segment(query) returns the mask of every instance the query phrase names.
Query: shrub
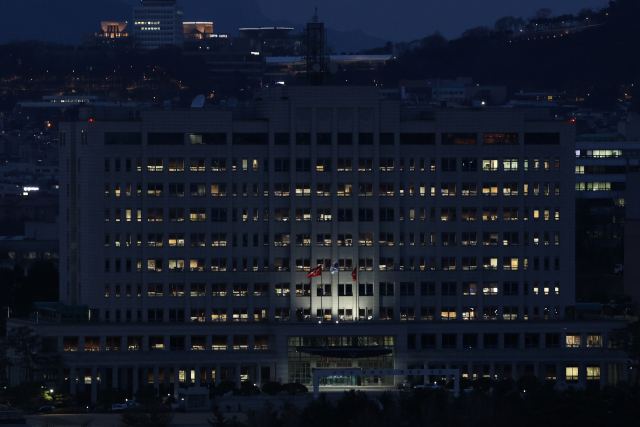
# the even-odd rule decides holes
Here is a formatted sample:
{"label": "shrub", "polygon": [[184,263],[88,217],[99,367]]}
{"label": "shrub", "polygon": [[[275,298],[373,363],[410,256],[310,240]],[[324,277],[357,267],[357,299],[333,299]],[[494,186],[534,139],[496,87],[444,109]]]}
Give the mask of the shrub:
{"label": "shrub", "polygon": [[288,392],[288,394],[293,395],[304,393],[308,392],[308,388],[305,386],[299,383],[288,383],[281,386],[283,390]]}
{"label": "shrub", "polygon": [[272,381],[265,383],[262,387],[262,391],[267,394],[271,396],[274,396],[280,392],[283,388],[283,386],[277,382]]}

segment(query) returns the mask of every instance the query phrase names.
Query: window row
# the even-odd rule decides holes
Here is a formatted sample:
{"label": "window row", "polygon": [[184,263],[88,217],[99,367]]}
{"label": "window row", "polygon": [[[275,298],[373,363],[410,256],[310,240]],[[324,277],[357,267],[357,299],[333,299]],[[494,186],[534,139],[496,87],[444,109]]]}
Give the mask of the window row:
{"label": "window row", "polygon": [[[172,222],[246,222],[269,221],[269,208],[216,208],[192,207],[190,208],[147,208],[143,218],[143,209],[111,208],[105,208],[104,214],[105,222],[161,222],[165,221]],[[432,206],[429,210],[429,221],[442,221],[453,222],[458,220],[458,212],[462,221],[488,221],[549,220],[560,220],[560,207],[525,207],[521,209],[517,207],[443,207],[438,210]],[[387,222],[420,220],[427,221],[427,208],[392,208],[384,207],[377,210],[378,221]],[[373,208],[339,208],[335,210],[338,222],[371,222],[375,220]],[[292,210],[288,208],[273,208],[273,222],[292,221]],[[334,209],[330,208],[316,208],[316,221],[332,221]],[[311,208],[296,208],[295,213],[295,221],[311,221]],[[211,216],[207,221],[207,213]]]}
{"label": "window row", "polygon": [[[211,296],[216,297],[245,297],[251,295],[255,297],[266,297],[272,294],[277,297],[286,297],[295,292],[296,297],[311,296],[312,285],[308,283],[277,283],[273,285],[266,283],[223,283],[193,283],[189,284],[179,283],[149,283],[144,290],[143,285],[121,284],[105,284],[105,298],[114,297],[142,297],[144,291],[148,297],[201,297]],[[516,281],[506,281],[501,283],[497,282],[379,282],[377,287],[379,296],[471,296],[482,295],[486,296],[549,295],[560,295],[560,282],[538,281],[520,283]],[[357,296],[375,296],[374,283],[347,283],[335,285],[320,283],[312,286],[316,288],[315,296],[332,296],[335,290],[338,296],[351,296],[357,291]]]}
{"label": "window row", "polygon": [[[150,247],[227,247],[255,247],[272,245],[276,247],[304,246],[331,247],[335,241],[338,246],[354,246],[354,234],[339,234],[325,233],[315,234],[315,240],[310,233],[295,234],[275,233],[272,240],[268,233],[262,233],[262,240],[259,233],[223,233],[203,233],[147,233],[144,241],[142,233],[105,233],[105,247],[140,247],[144,245]],[[376,240],[373,236],[378,235],[377,241],[379,246],[435,246],[439,240],[441,246],[474,246],[478,245],[489,246],[518,246],[520,242],[520,232],[492,232],[439,232],[395,233],[391,232],[367,233],[358,233],[356,237],[358,246],[374,246]],[[560,232],[540,231],[522,232],[524,245],[560,246]]]}
{"label": "window row", "polygon": [[[560,133],[525,132],[522,136],[518,133],[477,133],[441,133],[440,145],[478,145],[480,141],[484,145],[520,145],[521,141],[524,145],[560,145]],[[312,135],[315,135],[315,145],[351,145],[356,144],[369,146],[374,145],[374,133],[364,133],[342,132],[335,134],[330,132],[324,133],[274,133],[272,139],[274,145],[312,145]],[[147,145],[213,145],[222,146],[227,145],[228,136],[226,132],[209,133],[197,132],[147,132],[146,137]],[[400,133],[396,139],[396,133],[378,133],[379,145],[393,145],[397,142],[401,145],[436,145],[436,133],[404,133]],[[104,145],[142,145],[142,132],[104,132]],[[230,135],[231,145],[270,146],[270,133],[234,133]],[[83,146],[88,144],[87,132],[82,131]]]}
{"label": "window row", "polygon": [[430,157],[379,157],[377,161],[372,157],[337,157],[319,157],[312,163],[312,157],[302,157],[292,158],[288,157],[262,158],[192,157],[188,158],[180,157],[147,157],[145,165],[141,157],[123,159],[106,157],[104,163],[104,172],[141,172],[145,170],[149,172],[162,172],[166,170],[170,172],[204,172],[208,171],[215,172],[238,171],[269,172],[271,167],[274,172],[330,172],[334,169],[339,172],[363,172],[372,171],[389,172],[398,171],[403,172],[426,171],[435,172],[439,170],[443,172],[492,172],[496,171],[517,172],[520,167],[525,171],[560,171],[560,158],[539,157],[529,158],[506,157],[502,158],[494,157],[479,158],[475,157],[444,157],[440,158]]}
{"label": "window row", "polygon": [[[403,257],[397,258],[380,256],[375,266],[377,271],[411,271],[418,270],[423,271],[490,270],[516,271],[520,269],[539,271],[560,270],[560,257],[538,256],[521,258],[515,257],[498,257],[494,256],[474,257],[439,257],[440,263],[436,262],[436,257]],[[212,257],[207,264],[207,258],[171,258],[167,261],[163,258],[150,258],[146,260],[148,272],[160,272],[167,271],[171,273],[193,272],[260,271],[275,271],[279,272],[296,271],[309,271],[318,266],[322,266],[324,271],[329,269],[332,263],[331,259],[317,259],[316,265],[311,263],[311,258],[296,258],[292,267],[292,259],[276,257],[272,267],[269,266],[269,259],[263,258],[262,269],[258,258],[230,258],[231,262],[225,257]],[[343,258],[338,261],[341,270],[374,271],[374,258],[360,258],[356,260],[349,258]],[[134,272],[132,268],[133,260],[128,258],[123,260],[106,258],[104,262],[104,272]],[[137,257],[135,272],[142,271],[142,259]]]}
{"label": "window row", "polygon": [[[577,347],[602,348],[602,333],[585,333],[586,345],[580,345],[582,334],[567,333],[563,344],[561,340],[561,334],[553,332],[541,333],[531,332],[533,333],[485,333],[481,334],[473,333],[444,333],[440,335],[433,333],[420,334],[420,342],[419,347],[423,349],[457,349],[480,348],[492,349],[503,348],[553,348],[570,348]],[[417,348],[416,334],[409,334],[407,342],[409,350]],[[578,345],[574,345],[576,338]],[[567,366],[567,372],[571,369]]]}
{"label": "window row", "polygon": [[[179,336],[172,335],[167,337],[160,335],[145,337],[148,344],[144,346],[143,336],[104,336],[104,347],[101,343],[101,336],[84,336],[84,348],[79,346],[80,338],[75,336],[63,336],[63,351],[67,352],[88,351],[145,351],[212,350],[270,350],[270,337],[266,335],[255,335],[251,336],[245,335],[219,335],[207,336],[203,335]],[[149,314],[154,315],[156,310],[150,309]]]}
{"label": "window row", "polygon": [[[139,198],[143,194],[149,197],[184,197],[188,195],[192,197],[204,197],[209,194],[214,197],[236,196],[240,195],[257,197],[261,195],[268,198],[270,191],[270,184],[248,183],[210,183],[200,183],[170,183],[166,186],[162,183],[148,183],[144,193],[142,184],[121,183],[104,183],[104,193],[107,198],[112,194],[116,197],[124,196],[129,197],[135,193]],[[442,182],[438,192],[436,183],[430,183],[430,195],[434,197],[437,193],[444,197],[465,196],[477,196],[479,190],[483,196],[518,196],[521,185],[517,182],[484,182],[480,183],[474,182]],[[273,187],[273,194],[277,197],[290,197],[293,188],[296,196],[304,196],[331,197],[334,193],[339,197],[350,197],[356,194],[353,183],[339,183],[334,186],[330,183],[317,183],[314,190],[310,183],[298,183],[294,185],[287,183],[275,183]],[[375,192],[373,183],[356,183],[358,195],[364,197],[371,196],[388,197],[420,194],[421,197],[426,195],[426,183],[405,183],[382,182],[378,184],[377,192]],[[530,184],[526,183],[522,184],[522,195],[551,195],[551,184],[547,182]],[[560,183],[555,182],[553,186],[553,195],[560,196]],[[576,191],[579,185],[588,183],[576,183]],[[502,193],[498,192],[501,185]]]}

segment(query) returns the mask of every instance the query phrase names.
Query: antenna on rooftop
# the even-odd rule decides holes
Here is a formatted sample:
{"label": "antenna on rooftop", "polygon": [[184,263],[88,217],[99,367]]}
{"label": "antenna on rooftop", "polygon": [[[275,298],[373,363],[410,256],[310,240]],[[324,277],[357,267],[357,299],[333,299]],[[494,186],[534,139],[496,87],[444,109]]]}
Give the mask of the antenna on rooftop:
{"label": "antenna on rooftop", "polygon": [[303,33],[303,56],[307,68],[306,76],[310,85],[317,86],[323,85],[326,71],[326,65],[329,61],[329,54],[327,48],[327,33],[323,23],[319,22],[317,7],[311,21],[307,25]]}

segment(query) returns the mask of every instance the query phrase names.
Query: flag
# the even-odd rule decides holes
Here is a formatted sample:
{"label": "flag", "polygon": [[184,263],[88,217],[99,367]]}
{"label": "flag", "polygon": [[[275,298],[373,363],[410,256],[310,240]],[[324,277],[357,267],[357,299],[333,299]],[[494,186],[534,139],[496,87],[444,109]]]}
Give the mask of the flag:
{"label": "flag", "polygon": [[322,266],[318,266],[310,271],[307,275],[307,278],[318,277],[316,276],[321,276],[322,272]]}
{"label": "flag", "polygon": [[353,282],[354,281],[358,280],[357,279],[357,264],[353,269],[351,274]]}
{"label": "flag", "polygon": [[330,270],[331,274],[334,274],[339,271],[339,265],[338,261],[335,261],[331,266]]}

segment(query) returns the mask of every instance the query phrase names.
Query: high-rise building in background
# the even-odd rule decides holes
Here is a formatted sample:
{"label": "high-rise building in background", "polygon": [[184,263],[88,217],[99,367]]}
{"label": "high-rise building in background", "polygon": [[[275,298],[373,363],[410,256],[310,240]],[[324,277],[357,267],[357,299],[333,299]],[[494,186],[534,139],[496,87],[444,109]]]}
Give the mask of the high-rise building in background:
{"label": "high-rise building in background", "polygon": [[[524,375],[585,385],[590,381],[603,385],[627,378],[627,355],[608,347],[608,332],[623,321],[588,320],[589,313],[575,311],[574,131],[571,123],[547,119],[538,112],[497,109],[419,109],[381,98],[378,88],[272,87],[259,93],[250,105],[229,109],[151,110],[139,112],[127,121],[119,110],[117,120],[81,121],[60,125],[60,305],[39,305],[40,324],[28,323],[42,337],[46,349],[60,352],[65,367],[59,372],[74,393],[86,385],[134,389],[147,382],[165,390],[227,379],[261,384],[269,380],[310,384],[314,369],[454,368],[464,377],[518,378]],[[445,378],[359,375],[328,377],[324,385],[396,384],[405,380],[432,381]],[[10,319],[11,328],[26,322]]]}
{"label": "high-rise building in background", "polygon": [[176,5],[176,0],[141,0],[141,5],[133,8],[133,34],[136,46],[142,49],[153,49],[165,46],[182,46],[184,41],[183,30],[183,8]]}

